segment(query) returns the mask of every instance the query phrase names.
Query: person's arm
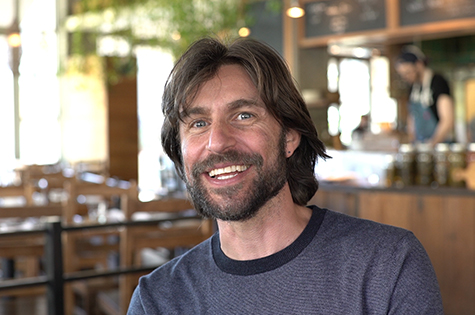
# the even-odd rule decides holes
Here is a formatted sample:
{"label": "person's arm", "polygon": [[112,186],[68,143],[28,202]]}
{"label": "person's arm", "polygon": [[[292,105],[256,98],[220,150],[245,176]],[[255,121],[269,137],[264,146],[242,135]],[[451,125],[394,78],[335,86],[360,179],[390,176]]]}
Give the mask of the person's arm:
{"label": "person's arm", "polygon": [[454,108],[452,99],[449,95],[445,94],[441,94],[438,98],[436,104],[439,117],[439,121],[430,142],[433,145],[442,142],[446,139],[448,134],[452,131],[454,124]]}

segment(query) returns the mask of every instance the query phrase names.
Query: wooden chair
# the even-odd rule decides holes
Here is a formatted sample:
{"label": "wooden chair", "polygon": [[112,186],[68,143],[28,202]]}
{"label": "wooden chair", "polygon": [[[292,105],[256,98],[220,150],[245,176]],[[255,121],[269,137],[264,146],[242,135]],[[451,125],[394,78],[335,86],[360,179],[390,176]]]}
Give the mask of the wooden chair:
{"label": "wooden chair", "polygon": [[[64,187],[68,197],[63,203],[63,223],[66,225],[76,225],[75,216],[79,214],[84,218],[84,223],[97,224],[87,217],[88,206],[95,206],[93,205],[87,205],[78,201],[78,197],[82,197],[86,200],[88,196],[95,196],[95,203],[103,203],[108,210],[111,206],[122,208],[122,204],[126,203],[126,196],[136,194],[137,186],[135,182],[129,182],[122,186],[109,186],[104,182],[99,184],[74,180],[66,182]],[[97,257],[93,263],[88,263],[88,259],[83,259],[77,256],[83,252],[75,247],[80,245],[84,250],[89,247],[82,241],[93,236],[101,236],[105,238],[116,235],[118,238],[119,234],[118,229],[98,230],[91,231],[85,230],[77,232],[67,232],[64,238],[65,250],[65,271],[74,271],[94,268],[93,264],[97,263]],[[109,248],[101,247],[97,250],[97,254],[104,254],[103,251],[110,249],[119,249],[118,242],[116,247]],[[111,205],[118,200],[118,205]]]}
{"label": "wooden chair", "polygon": [[35,187],[30,183],[23,183],[22,185],[16,186],[8,186],[0,187],[0,198],[22,198],[25,200],[25,204],[29,205],[33,205],[34,204],[33,199],[33,194],[35,191]]}
{"label": "wooden chair", "polygon": [[[120,234],[118,228],[107,228],[109,229],[69,231],[63,234],[64,273],[68,273],[81,270],[102,269],[107,269],[111,255],[119,252],[119,240]],[[64,187],[68,197],[63,204],[63,221],[65,225],[75,225],[75,215],[81,214],[81,216],[87,218],[87,206],[77,201],[79,196],[85,198],[95,196],[96,202],[105,203],[108,207],[115,200],[119,200],[119,207],[127,202],[126,196],[137,194],[137,186],[135,182],[120,182],[124,185],[112,186],[106,184],[107,180],[105,179],[99,183],[85,182],[77,179],[66,182]],[[78,313],[77,302],[82,300],[85,313],[90,314],[95,307],[93,299],[97,290],[111,287],[118,284],[106,279],[97,279],[100,281],[76,281],[65,286],[65,308],[66,314]],[[89,222],[84,222],[92,224],[95,222]]]}
{"label": "wooden chair", "polygon": [[[40,261],[44,254],[44,249],[45,241],[43,233],[38,234],[14,235],[4,236],[0,237],[0,255],[5,262],[12,265],[11,275],[7,275],[7,277],[14,277],[16,272],[16,274],[21,273],[21,277],[32,277],[40,275]],[[61,216],[62,212],[62,205],[44,205],[38,206],[32,205],[9,207],[0,207],[0,219],[9,219],[20,220],[34,217]],[[44,293],[44,288],[22,288],[24,289],[8,290],[2,291],[0,295],[4,296],[8,295],[12,296],[36,294]]]}
{"label": "wooden chair", "polygon": [[[62,214],[62,208],[60,204],[34,205],[33,193],[37,190],[31,182],[25,182],[18,186],[12,186],[0,187],[0,198],[7,198],[11,197],[24,199],[16,206],[4,206],[0,207],[0,219],[12,219],[23,220],[32,217],[59,216]],[[38,265],[38,258],[42,255],[43,245],[43,239],[33,241],[32,236],[15,237],[9,236],[0,239],[0,254],[2,258],[12,260],[12,265],[20,261],[24,262],[23,274],[27,277],[31,277],[37,275],[39,270]],[[21,256],[20,260],[17,259]]]}
{"label": "wooden chair", "polygon": [[[190,248],[200,243],[211,236],[214,231],[213,226],[213,222],[209,220],[198,219],[184,216],[183,220],[171,222],[162,226],[150,225],[146,225],[128,226],[122,229],[121,233],[120,262],[122,267],[137,267],[141,265],[140,251],[146,248],[155,248],[159,247],[171,249],[182,247]],[[133,291],[138,283],[138,278],[143,274],[127,274],[120,276],[119,287],[119,291],[100,292],[98,295],[98,305],[102,312],[109,314],[126,314]],[[140,213],[159,213],[171,215],[170,217],[183,215],[185,211],[193,211],[193,207],[189,200],[181,199],[174,199],[156,200],[148,202],[141,202],[131,197],[125,210],[126,219],[131,220],[134,214]]]}
{"label": "wooden chair", "polygon": [[[13,202],[3,203],[0,207],[0,218],[7,229],[13,225],[27,223],[27,219],[31,218],[30,223],[45,217],[62,215],[62,205],[50,203],[44,204],[37,204],[33,194],[42,192],[32,176],[32,168],[39,175],[39,167],[34,166],[33,168],[28,167],[18,171],[21,179],[21,184],[17,186],[12,185],[4,187],[0,187],[0,198],[6,199],[13,198]],[[41,273],[40,262],[44,252],[44,235],[40,233],[36,235],[34,234],[15,236],[2,236],[0,239],[0,255],[6,267],[4,271],[4,278],[23,277],[32,277],[37,276]],[[2,291],[2,295],[14,295],[35,294],[32,289],[26,290],[23,289],[19,290],[12,290]],[[45,290],[39,290],[40,293]]]}
{"label": "wooden chair", "polygon": [[[16,236],[6,236],[0,237],[0,249],[1,257],[4,263],[11,263],[13,270],[9,271],[14,274],[6,276],[9,278],[25,278],[39,276],[41,271],[40,264],[40,260],[44,253],[44,249],[45,241],[42,232],[38,234],[32,234]],[[45,292],[45,288],[41,287],[30,287],[32,288],[10,289],[0,291],[0,296],[16,296],[41,294]]]}
{"label": "wooden chair", "polygon": [[63,212],[63,208],[61,204],[49,204],[47,205],[41,205],[37,206],[33,205],[20,206],[6,207],[0,207],[0,219],[13,218],[24,218],[22,219],[33,217],[59,216],[61,216]]}
{"label": "wooden chair", "polygon": [[74,170],[68,168],[64,169],[60,164],[55,164],[51,165],[28,165],[19,170],[22,183],[33,186],[36,192],[40,192],[47,203],[60,203],[62,200],[54,200],[53,192],[63,190],[64,182],[71,180],[75,176]]}
{"label": "wooden chair", "polygon": [[[20,271],[23,277],[31,277],[38,276],[40,271],[39,264],[44,251],[44,236],[40,233],[39,235],[3,236],[0,239],[0,256],[4,259],[10,260],[10,263],[14,265],[16,271]],[[19,220],[36,217],[37,218],[51,216],[61,216],[62,210],[61,205],[45,205],[43,206],[27,206],[5,207],[0,207],[0,219],[12,219]],[[15,275],[9,275],[6,277],[12,277]]]}

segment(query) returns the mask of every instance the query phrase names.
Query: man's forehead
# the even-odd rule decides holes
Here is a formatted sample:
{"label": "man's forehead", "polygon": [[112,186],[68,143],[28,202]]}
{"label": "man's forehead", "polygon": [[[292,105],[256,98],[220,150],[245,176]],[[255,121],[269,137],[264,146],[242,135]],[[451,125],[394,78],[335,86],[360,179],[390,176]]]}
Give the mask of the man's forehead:
{"label": "man's forehead", "polygon": [[409,62],[399,62],[398,64],[397,62],[397,67],[410,68],[411,68],[415,67],[415,63]]}
{"label": "man's forehead", "polygon": [[400,72],[410,72],[415,70],[415,64],[409,62],[405,62],[403,63],[399,63],[397,66],[397,70]]}

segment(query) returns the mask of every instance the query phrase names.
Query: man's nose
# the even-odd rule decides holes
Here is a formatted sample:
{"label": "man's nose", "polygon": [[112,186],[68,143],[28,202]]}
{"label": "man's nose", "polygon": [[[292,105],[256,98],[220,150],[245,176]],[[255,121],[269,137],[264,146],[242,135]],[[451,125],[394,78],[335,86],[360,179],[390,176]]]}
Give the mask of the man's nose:
{"label": "man's nose", "polygon": [[206,148],[210,151],[214,153],[221,153],[232,147],[236,144],[235,131],[233,132],[232,127],[225,123],[216,123],[211,126],[209,136],[208,143]]}

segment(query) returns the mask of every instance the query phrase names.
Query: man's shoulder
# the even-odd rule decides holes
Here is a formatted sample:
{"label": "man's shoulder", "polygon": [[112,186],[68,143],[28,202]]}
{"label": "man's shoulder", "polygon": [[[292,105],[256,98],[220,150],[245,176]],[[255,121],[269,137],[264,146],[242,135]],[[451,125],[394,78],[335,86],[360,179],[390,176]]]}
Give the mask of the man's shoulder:
{"label": "man's shoulder", "polygon": [[[207,281],[212,274],[212,269],[211,244],[210,239],[208,239],[181,255],[169,261],[156,269],[147,275],[141,277],[131,302],[131,309],[134,309],[139,314],[178,314],[177,310],[182,310],[183,304],[193,293],[194,288],[198,287]],[[183,313],[190,314],[188,311]]]}
{"label": "man's shoulder", "polygon": [[172,259],[154,270],[149,274],[141,278],[141,281],[151,284],[159,281],[160,283],[164,284],[164,282],[173,282],[175,278],[179,278],[188,273],[197,273],[201,265],[204,269],[204,265],[208,264],[212,260],[211,249],[211,238],[210,238],[192,248],[181,255]]}
{"label": "man's shoulder", "polygon": [[315,242],[314,250],[319,251],[324,251],[326,256],[331,258],[336,263],[346,266],[349,256],[353,264],[364,267],[370,265],[375,261],[386,262],[391,259],[394,263],[398,261],[404,261],[405,257],[415,255],[421,262],[427,259],[425,250],[420,242],[411,231],[401,228],[347,215],[329,210],[327,210]]}
{"label": "man's shoulder", "polygon": [[448,82],[444,76],[438,73],[434,73],[434,74],[431,81],[431,89],[435,92],[439,91],[440,89],[441,93],[442,93],[450,95],[450,89],[448,83]]}
{"label": "man's shoulder", "polygon": [[355,241],[367,242],[369,239],[376,240],[379,242],[397,242],[404,238],[415,239],[413,233],[403,228],[398,227],[385,224],[362,218],[352,216],[338,212],[326,209],[325,219],[322,224],[321,230],[322,234],[335,239],[341,238],[348,239]]}
{"label": "man's shoulder", "polygon": [[439,73],[434,73],[432,78],[432,82],[442,81],[447,82],[446,78],[441,74]]}

